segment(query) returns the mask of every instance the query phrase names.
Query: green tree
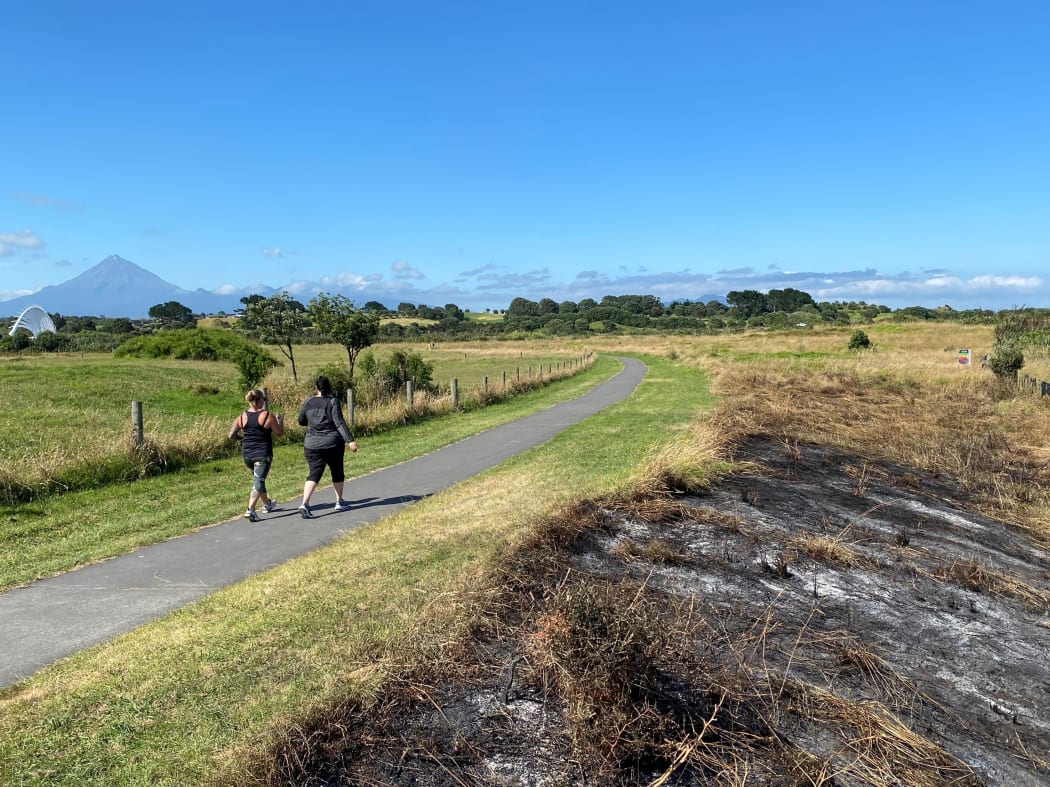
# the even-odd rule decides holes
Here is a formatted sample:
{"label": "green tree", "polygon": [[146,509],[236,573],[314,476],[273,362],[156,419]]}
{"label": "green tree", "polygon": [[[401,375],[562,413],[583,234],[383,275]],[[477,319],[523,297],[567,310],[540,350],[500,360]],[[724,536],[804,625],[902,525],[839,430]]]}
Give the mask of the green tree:
{"label": "green tree", "polygon": [[232,358],[240,374],[240,383],[243,388],[254,388],[259,385],[272,368],[278,363],[273,357],[260,348],[252,346],[246,346],[234,354]]}
{"label": "green tree", "polygon": [[558,313],[558,305],[552,298],[542,298],[537,304],[539,315],[552,315]]}
{"label": "green tree", "polygon": [[577,313],[577,304],[569,299],[558,304],[558,313],[564,315]]}
{"label": "green tree", "polygon": [[507,317],[525,317],[538,316],[540,313],[540,304],[522,297],[516,297],[511,302],[507,311]]}
{"label": "green tree", "polygon": [[31,334],[23,328],[19,328],[14,334],[7,337],[10,349],[20,355],[22,350],[28,348],[31,344]]}
{"label": "green tree", "polygon": [[116,318],[104,318],[100,319],[97,326],[98,330],[116,334],[129,334],[135,332],[135,327],[129,318],[122,317]]}
{"label": "green tree", "polygon": [[240,299],[245,305],[241,326],[246,333],[259,341],[276,345],[289,361],[293,374],[293,380],[297,381],[297,369],[294,354],[294,344],[301,342],[306,326],[306,307],[289,296],[287,292],[282,291],[267,298],[252,296]]}
{"label": "green tree", "polygon": [[161,328],[190,328],[195,326],[196,320],[191,310],[184,305],[176,301],[168,301],[167,303],[151,306],[148,313],[150,318],[158,322]]}
{"label": "green tree", "polygon": [[767,296],[756,290],[744,290],[742,291],[731,291],[727,293],[726,298],[727,302],[736,309],[739,316],[745,319],[770,311]]}
{"label": "green tree", "polygon": [[313,324],[320,334],[345,348],[348,355],[350,376],[353,377],[355,362],[360,351],[370,346],[378,335],[380,321],[377,315],[355,309],[352,301],[341,294],[322,293],[310,301],[308,312]]}
{"label": "green tree", "polygon": [[35,346],[40,350],[44,352],[55,352],[67,350],[70,346],[71,340],[68,334],[62,334],[50,331],[46,331],[37,335],[35,339]]}
{"label": "green tree", "polygon": [[808,293],[792,288],[772,289],[767,293],[769,308],[775,312],[793,312],[800,311],[804,306],[815,305],[815,301]]}

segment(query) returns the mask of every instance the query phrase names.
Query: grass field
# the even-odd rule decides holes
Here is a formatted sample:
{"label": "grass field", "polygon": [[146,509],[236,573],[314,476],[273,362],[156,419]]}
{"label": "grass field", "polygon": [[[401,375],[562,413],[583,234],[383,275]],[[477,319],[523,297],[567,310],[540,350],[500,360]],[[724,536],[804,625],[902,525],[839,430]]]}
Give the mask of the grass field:
{"label": "grass field", "polygon": [[[695,410],[707,402],[703,375],[656,358],[649,378],[630,399],[535,450],[449,492],[434,496],[389,520],[361,529],[332,547],[259,576],[116,641],[73,658],[0,695],[5,711],[0,722],[0,779],[3,783],[96,784],[198,784],[223,777],[266,741],[272,726],[343,690],[341,676],[357,673],[362,691],[380,674],[382,661],[395,653],[405,626],[421,608],[463,583],[507,539],[517,538],[529,521],[585,491],[607,490],[626,483],[638,465],[684,428]],[[181,479],[171,496],[213,498],[215,489],[196,478]],[[606,361],[587,375],[597,377],[612,371],[616,362]],[[470,415],[481,418],[490,408]]]}
{"label": "grass field", "polygon": [[[978,357],[992,347],[992,328],[951,325],[879,324],[865,328],[875,349],[857,354],[846,349],[852,329],[698,337],[612,337],[587,344],[598,352],[642,354],[651,372],[632,398],[519,458],[342,539],[339,543],[241,583],[108,645],[77,655],[0,694],[0,784],[244,784],[246,770],[282,738],[304,733],[316,710],[349,697],[376,697],[389,670],[427,655],[414,650],[410,633],[423,619],[438,619],[443,638],[471,627],[461,596],[498,556],[501,546],[520,542],[545,516],[580,498],[627,489],[665,465],[680,465],[675,473],[714,473],[718,445],[756,434],[783,445],[786,452],[803,442],[835,446],[957,480],[985,512],[1050,543],[1046,464],[1050,463],[1050,407],[994,380],[986,370],[958,366],[957,350],[966,346]],[[219,508],[236,511],[246,489],[231,488],[227,478],[243,471],[229,460],[172,477],[149,479],[123,498],[131,512],[122,527],[128,532],[147,531],[156,506],[173,517],[186,510],[186,523]],[[475,429],[587,387],[617,364],[604,356],[591,372],[507,404],[384,434],[362,453],[379,466],[452,440],[457,430]],[[41,512],[61,532],[89,511],[106,509],[107,498],[68,495],[69,510]],[[297,494],[302,479],[280,471],[302,461],[294,447],[282,446],[275,469],[275,491],[281,498]],[[549,346],[511,345],[521,360],[551,352]],[[90,520],[79,536],[87,550],[103,523]],[[489,344],[440,351],[485,355]],[[720,397],[716,410],[707,383]]]}
{"label": "grass field", "polygon": [[[0,588],[7,588],[127,551],[138,545],[155,542],[216,521],[216,517],[235,516],[245,506],[246,485],[240,458],[232,449],[222,458],[190,464],[177,472],[117,485],[108,484],[0,508]],[[596,367],[550,387],[536,389],[468,414],[454,413],[411,424],[411,428],[388,430],[373,437],[361,436],[363,450],[352,462],[357,473],[388,466],[570,397],[577,396],[611,372],[611,361],[605,360]],[[268,486],[281,501],[301,492],[302,446],[286,438],[275,445],[275,467]],[[213,426],[223,440],[236,411]],[[294,474],[283,468],[295,468]]]}
{"label": "grass field", "polygon": [[[57,354],[0,359],[0,399],[5,405],[5,418],[0,421],[0,493],[0,501],[26,500],[67,489],[82,489],[135,477],[141,468],[127,459],[132,434],[131,401],[142,401],[144,433],[166,464],[179,467],[227,455],[234,449],[225,439],[229,424],[244,406],[236,369],[230,363],[112,358],[109,354]],[[579,349],[551,344],[531,346],[527,351],[513,344],[443,345],[432,351],[428,345],[395,345],[396,349],[419,352],[435,367],[435,381],[447,392],[456,377],[464,398],[483,386],[487,375],[491,392],[501,392],[505,373],[511,386],[517,377],[528,382],[532,374],[538,379],[541,367],[567,370],[568,361],[578,358]],[[306,345],[296,348],[300,383],[291,385],[291,366],[278,366],[263,383],[274,391],[273,408],[293,413],[312,390],[311,382],[321,367],[347,364],[346,351],[336,345]],[[380,345],[370,349],[380,360],[394,348]],[[273,356],[284,359],[276,348],[271,349]]]}

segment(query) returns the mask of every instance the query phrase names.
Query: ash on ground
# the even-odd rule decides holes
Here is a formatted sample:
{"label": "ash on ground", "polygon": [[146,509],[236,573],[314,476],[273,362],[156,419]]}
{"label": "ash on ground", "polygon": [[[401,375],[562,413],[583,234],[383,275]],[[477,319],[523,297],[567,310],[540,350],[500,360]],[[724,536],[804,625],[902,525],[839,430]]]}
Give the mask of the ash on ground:
{"label": "ash on ground", "polygon": [[702,494],[584,503],[526,549],[501,578],[501,599],[472,633],[468,662],[417,671],[372,707],[351,709],[335,722],[341,733],[284,770],[285,784],[526,785],[615,784],[859,785],[1050,785],[1050,554],[1022,532],[973,512],[973,501],[952,481],[816,445],[786,445],[754,437],[733,458],[745,467]]}

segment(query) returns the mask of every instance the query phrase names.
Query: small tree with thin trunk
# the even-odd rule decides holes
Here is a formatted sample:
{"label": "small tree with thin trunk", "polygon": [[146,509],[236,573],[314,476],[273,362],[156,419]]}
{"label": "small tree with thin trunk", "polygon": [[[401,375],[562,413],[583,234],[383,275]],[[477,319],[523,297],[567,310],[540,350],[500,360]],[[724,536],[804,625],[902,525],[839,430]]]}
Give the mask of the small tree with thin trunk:
{"label": "small tree with thin trunk", "polygon": [[378,315],[355,309],[353,302],[344,296],[338,294],[322,293],[310,301],[309,308],[310,319],[319,333],[334,342],[343,346],[348,354],[350,376],[352,380],[356,359],[360,351],[370,346],[378,335],[380,321]]}
{"label": "small tree with thin trunk", "polygon": [[241,326],[245,332],[260,342],[276,345],[290,362],[293,375],[293,380],[297,381],[297,371],[294,354],[294,345],[302,339],[306,325],[305,306],[291,298],[287,292],[282,291],[267,298],[252,296],[240,299],[245,306]]}

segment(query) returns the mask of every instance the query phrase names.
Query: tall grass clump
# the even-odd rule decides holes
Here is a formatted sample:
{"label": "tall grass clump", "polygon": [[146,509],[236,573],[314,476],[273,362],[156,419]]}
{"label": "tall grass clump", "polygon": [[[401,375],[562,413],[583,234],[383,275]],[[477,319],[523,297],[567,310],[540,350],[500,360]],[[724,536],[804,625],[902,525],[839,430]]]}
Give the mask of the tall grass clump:
{"label": "tall grass clump", "polygon": [[176,470],[234,454],[237,447],[226,438],[227,423],[218,419],[200,419],[187,430],[171,435],[146,436],[139,445],[130,427],[121,435],[103,442],[94,442],[80,446],[52,447],[42,452],[20,455],[10,452],[5,455],[5,463],[0,469],[0,505],[13,506],[27,503],[42,497],[130,482]]}

